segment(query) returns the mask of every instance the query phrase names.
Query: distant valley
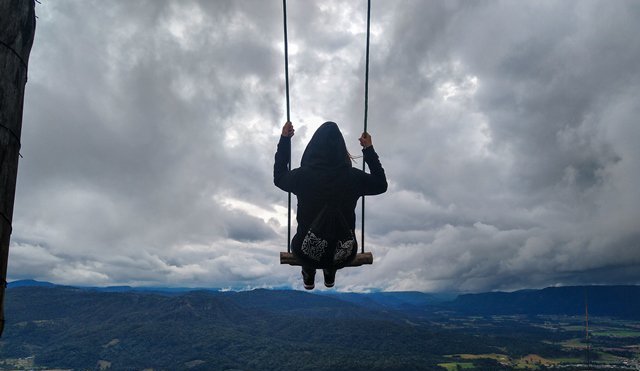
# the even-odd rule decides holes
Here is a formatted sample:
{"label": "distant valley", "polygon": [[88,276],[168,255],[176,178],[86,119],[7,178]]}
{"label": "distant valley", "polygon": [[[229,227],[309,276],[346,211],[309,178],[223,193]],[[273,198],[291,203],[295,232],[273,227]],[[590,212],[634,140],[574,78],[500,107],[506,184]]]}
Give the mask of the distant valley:
{"label": "distant valley", "polygon": [[[524,367],[578,369],[587,363],[622,369],[634,369],[640,357],[640,286],[562,287],[504,293],[491,293],[454,296],[411,292],[341,293],[333,291],[313,293],[290,290],[258,290],[239,292],[208,290],[115,287],[107,288],[78,288],[31,281],[18,281],[10,284],[6,296],[6,328],[0,343],[0,370],[56,368],[74,370],[382,370],[514,369]],[[590,315],[590,331],[586,332],[586,309]]]}

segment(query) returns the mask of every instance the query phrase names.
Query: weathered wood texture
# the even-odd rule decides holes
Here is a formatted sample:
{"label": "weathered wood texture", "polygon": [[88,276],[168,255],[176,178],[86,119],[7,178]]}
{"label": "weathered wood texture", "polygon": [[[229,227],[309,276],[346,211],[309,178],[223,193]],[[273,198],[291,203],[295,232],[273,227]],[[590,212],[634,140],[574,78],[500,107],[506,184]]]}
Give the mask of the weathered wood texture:
{"label": "weathered wood texture", "polygon": [[[352,262],[346,266],[352,267],[364,265],[366,264],[369,265],[373,263],[373,256],[371,252],[367,252],[363,253],[358,253]],[[291,253],[285,252],[280,252],[280,264],[288,264],[294,266],[302,266],[301,262]]]}
{"label": "weathered wood texture", "polygon": [[28,61],[35,33],[35,7],[34,0],[0,0],[0,337],[4,327],[4,299],[8,262],[8,258],[15,193],[20,143],[25,85],[27,80]]}

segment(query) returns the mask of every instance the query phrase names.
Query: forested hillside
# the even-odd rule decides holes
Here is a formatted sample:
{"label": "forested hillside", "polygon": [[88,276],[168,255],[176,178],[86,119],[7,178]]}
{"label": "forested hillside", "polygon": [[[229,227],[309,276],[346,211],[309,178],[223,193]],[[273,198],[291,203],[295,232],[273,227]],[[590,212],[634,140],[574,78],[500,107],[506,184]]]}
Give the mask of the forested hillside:
{"label": "forested hillside", "polygon": [[[10,284],[7,293],[5,333],[0,344],[1,359],[22,359],[33,357],[33,365],[78,370],[92,370],[98,367],[115,370],[289,370],[442,370],[441,365],[451,361],[452,355],[469,354],[480,355],[472,363],[481,369],[511,369],[507,363],[486,355],[501,353],[516,359],[534,354],[554,359],[579,360],[584,356],[578,341],[584,335],[583,318],[586,299],[593,316],[614,316],[638,318],[637,286],[555,288],[504,293],[491,293],[460,296],[454,300],[444,301],[443,297],[414,292],[356,294],[329,292],[319,294],[289,290],[258,290],[239,292],[223,292],[212,290],[109,288],[74,288],[34,282]],[[610,323],[599,342],[608,349],[635,344],[636,332],[624,322],[615,323],[626,338],[612,339]],[[632,360],[634,355],[622,349],[617,356]]]}
{"label": "forested hillside", "polygon": [[464,313],[483,314],[487,315],[498,314],[519,314],[536,315],[547,314],[584,315],[588,305],[589,314],[593,316],[609,316],[630,319],[640,319],[640,286],[590,286],[586,287],[555,287],[538,290],[525,290],[508,293],[502,292],[461,295],[450,304],[451,308]]}
{"label": "forested hillside", "polygon": [[63,287],[19,287],[8,290],[7,313],[8,321],[1,351],[7,357],[24,357],[35,354],[37,364],[63,368],[92,369],[101,361],[108,362],[116,370],[149,368],[170,370],[187,369],[217,370],[240,369],[260,370],[307,369],[437,369],[438,354],[490,350],[486,344],[464,341],[463,336],[443,332],[430,326],[409,323],[401,314],[369,309],[334,298],[295,291],[208,292],[202,291],[174,295],[134,292],[109,292]]}

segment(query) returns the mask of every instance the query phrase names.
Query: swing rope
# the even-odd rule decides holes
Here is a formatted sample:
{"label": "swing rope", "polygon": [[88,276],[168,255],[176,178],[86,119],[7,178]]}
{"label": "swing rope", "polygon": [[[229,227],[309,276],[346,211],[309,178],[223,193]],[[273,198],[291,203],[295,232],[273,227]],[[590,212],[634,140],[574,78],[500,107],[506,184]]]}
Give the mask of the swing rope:
{"label": "swing rope", "polygon": [[[367,22],[366,45],[365,81],[364,106],[364,132],[367,133],[368,105],[368,92],[369,70],[370,29],[371,0],[367,0]],[[283,13],[284,35],[285,76],[286,102],[286,112],[287,122],[290,122],[290,103],[289,84],[288,61],[288,48],[287,25],[286,0],[283,0]],[[365,253],[364,244],[365,246],[365,197],[362,196],[361,238],[361,253]],[[287,252],[291,254],[291,192],[288,192],[288,225]],[[291,150],[289,153],[288,170],[291,171]],[[366,165],[363,160],[362,170],[366,172]]]}
{"label": "swing rope", "polygon": [[[286,4],[286,0],[283,0],[284,35],[285,61],[285,74],[286,96],[286,112],[287,122],[291,121],[290,120],[290,108],[289,85],[288,62],[288,48],[287,27]],[[287,252],[291,254],[291,192],[288,192],[288,217]],[[288,167],[288,171],[291,171],[291,149],[289,152]]]}
{"label": "swing rope", "polygon": [[[366,46],[365,81],[364,111],[364,132],[367,132],[368,104],[368,92],[369,70],[369,56],[370,34],[370,22],[371,0],[368,0],[367,9],[367,23]],[[364,253],[365,237],[365,197],[363,194],[362,198],[362,202],[361,231],[361,252]],[[365,168],[366,164],[363,160],[362,168],[363,172],[367,170]]]}

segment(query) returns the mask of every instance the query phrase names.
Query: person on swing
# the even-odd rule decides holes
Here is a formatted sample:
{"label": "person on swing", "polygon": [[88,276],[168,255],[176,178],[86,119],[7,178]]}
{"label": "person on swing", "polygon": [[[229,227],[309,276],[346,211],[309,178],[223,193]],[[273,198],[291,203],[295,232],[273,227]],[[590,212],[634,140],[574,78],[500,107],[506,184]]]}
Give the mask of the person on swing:
{"label": "person on swing", "polygon": [[[274,172],[274,184],[284,191],[297,195],[297,229],[291,243],[292,252],[302,263],[302,276],[305,289],[310,290],[314,288],[316,269],[323,269],[325,287],[334,287],[336,271],[349,263],[356,256],[358,248],[354,235],[355,225],[355,210],[358,199],[366,195],[377,195],[386,192],[388,186],[384,170],[373,147],[371,136],[365,132],[359,139],[364,159],[370,170],[370,175],[352,166],[352,158],[348,151],[342,134],[337,124],[333,122],[326,122],[317,129],[304,151],[299,168],[288,170],[291,147],[291,140],[295,131],[291,122],[285,122],[275,155]],[[317,238],[311,230],[316,227],[323,214],[329,215],[327,207],[333,210],[332,218],[340,220],[331,223],[345,224],[350,237],[337,237],[339,243],[333,244]]]}

